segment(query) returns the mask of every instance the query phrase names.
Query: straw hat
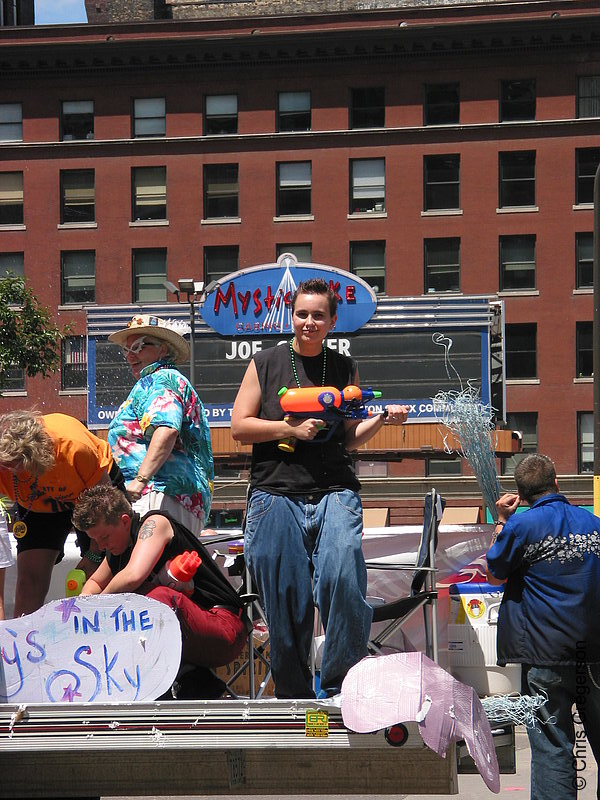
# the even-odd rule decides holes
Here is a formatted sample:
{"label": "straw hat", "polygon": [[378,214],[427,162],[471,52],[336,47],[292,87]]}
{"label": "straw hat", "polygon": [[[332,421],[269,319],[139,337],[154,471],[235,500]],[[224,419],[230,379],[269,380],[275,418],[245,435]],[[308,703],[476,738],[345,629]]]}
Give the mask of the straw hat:
{"label": "straw hat", "polygon": [[164,342],[168,345],[176,363],[189,361],[190,349],[188,341],[183,338],[183,333],[189,332],[189,327],[177,321],[166,320],[152,315],[135,315],[128,324],[127,328],[117,331],[109,335],[108,340],[121,346],[126,345],[127,339],[134,334],[140,336],[145,335]]}

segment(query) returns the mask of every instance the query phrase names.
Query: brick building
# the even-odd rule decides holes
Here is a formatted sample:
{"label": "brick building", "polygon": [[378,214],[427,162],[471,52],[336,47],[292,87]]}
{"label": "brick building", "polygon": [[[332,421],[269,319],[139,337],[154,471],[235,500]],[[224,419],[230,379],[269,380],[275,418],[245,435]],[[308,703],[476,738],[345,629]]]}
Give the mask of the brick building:
{"label": "brick building", "polygon": [[[523,431],[525,448],[552,453],[562,475],[586,475],[592,467],[592,186],[600,155],[600,11],[589,1],[370,3],[210,3],[85,0],[90,25],[3,29],[0,35],[0,271],[23,272],[38,295],[71,330],[63,345],[63,368],[54,380],[25,379],[18,368],[4,378],[3,410],[35,403],[86,419],[85,338],[87,305],[168,303],[163,281],[191,276],[207,282],[236,269],[274,261],[282,252],[293,251],[299,258],[346,268],[365,278],[382,296],[494,295],[505,303],[507,426]],[[418,480],[440,464],[409,461],[391,466],[389,474]],[[590,494],[588,479],[572,483]]]}

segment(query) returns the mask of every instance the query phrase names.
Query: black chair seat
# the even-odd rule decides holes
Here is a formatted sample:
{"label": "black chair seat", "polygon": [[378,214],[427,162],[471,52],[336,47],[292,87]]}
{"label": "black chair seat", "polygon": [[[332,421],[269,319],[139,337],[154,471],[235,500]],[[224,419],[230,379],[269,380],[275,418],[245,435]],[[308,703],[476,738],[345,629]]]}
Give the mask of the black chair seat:
{"label": "black chair seat", "polygon": [[425,591],[413,596],[402,597],[394,601],[373,607],[373,622],[380,622],[393,619],[404,618],[405,616],[426,603],[430,602],[438,596],[436,591]]}

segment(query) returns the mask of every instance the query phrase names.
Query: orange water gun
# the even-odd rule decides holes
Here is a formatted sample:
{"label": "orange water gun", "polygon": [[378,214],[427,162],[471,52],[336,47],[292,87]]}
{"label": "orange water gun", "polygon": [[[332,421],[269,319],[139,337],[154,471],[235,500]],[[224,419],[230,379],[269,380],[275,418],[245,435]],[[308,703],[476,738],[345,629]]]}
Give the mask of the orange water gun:
{"label": "orange water gun", "polygon": [[[364,406],[368,402],[381,397],[382,393],[369,387],[362,389],[355,385],[349,385],[340,390],[332,386],[293,388],[282,387],[277,394],[286,417],[315,418],[324,420],[328,430],[319,433],[315,440],[321,442],[329,438],[334,429],[342,419],[362,419],[377,414]],[[278,447],[285,452],[294,452],[296,444],[296,437],[287,437],[279,442]]]}

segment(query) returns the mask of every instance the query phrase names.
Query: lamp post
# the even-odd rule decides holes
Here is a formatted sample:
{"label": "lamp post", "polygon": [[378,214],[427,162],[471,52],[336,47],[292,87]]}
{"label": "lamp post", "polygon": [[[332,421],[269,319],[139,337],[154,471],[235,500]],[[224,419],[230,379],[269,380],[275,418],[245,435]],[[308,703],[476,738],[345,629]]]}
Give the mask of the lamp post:
{"label": "lamp post", "polygon": [[[204,282],[194,280],[190,278],[178,279],[178,287],[169,281],[162,282],[165,288],[176,296],[178,302],[185,302],[189,303],[190,309],[190,363],[189,380],[193,387],[195,387],[195,304],[203,301],[206,295]],[[181,299],[184,294],[184,300]]]}

